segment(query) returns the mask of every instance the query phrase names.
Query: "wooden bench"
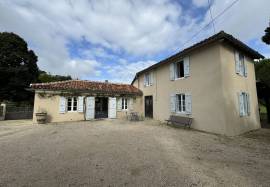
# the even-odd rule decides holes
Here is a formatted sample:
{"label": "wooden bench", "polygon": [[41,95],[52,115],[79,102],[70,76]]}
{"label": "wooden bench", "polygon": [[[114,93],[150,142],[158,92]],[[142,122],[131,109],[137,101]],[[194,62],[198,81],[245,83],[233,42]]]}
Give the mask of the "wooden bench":
{"label": "wooden bench", "polygon": [[169,119],[164,121],[167,121],[167,125],[169,125],[171,123],[173,125],[185,125],[183,126],[191,128],[190,127],[192,122],[192,118],[188,117],[180,116],[171,115]]}

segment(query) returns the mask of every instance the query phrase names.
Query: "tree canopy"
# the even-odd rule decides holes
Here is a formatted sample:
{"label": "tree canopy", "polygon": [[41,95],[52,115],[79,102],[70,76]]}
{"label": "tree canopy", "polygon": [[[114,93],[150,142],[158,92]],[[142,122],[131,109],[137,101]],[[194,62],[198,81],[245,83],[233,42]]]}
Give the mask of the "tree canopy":
{"label": "tree canopy", "polygon": [[255,63],[256,79],[261,82],[268,86],[270,89],[270,59],[262,59],[264,60],[260,60],[260,61]]}
{"label": "tree canopy", "polygon": [[270,45],[270,26],[265,29],[265,34],[262,38],[262,41],[267,44]]}
{"label": "tree canopy", "polygon": [[33,94],[25,90],[25,88],[29,87],[29,84],[37,81],[39,73],[37,62],[38,58],[33,51],[28,49],[27,43],[19,36],[13,33],[4,32],[0,32],[0,86],[1,84],[0,91],[0,100],[20,101],[27,100],[33,96]]}
{"label": "tree canopy", "polygon": [[51,74],[44,71],[40,71],[38,79],[40,83],[41,82],[43,83],[50,82],[61,81],[70,80],[72,79],[70,75],[66,76],[56,75],[51,75]]}

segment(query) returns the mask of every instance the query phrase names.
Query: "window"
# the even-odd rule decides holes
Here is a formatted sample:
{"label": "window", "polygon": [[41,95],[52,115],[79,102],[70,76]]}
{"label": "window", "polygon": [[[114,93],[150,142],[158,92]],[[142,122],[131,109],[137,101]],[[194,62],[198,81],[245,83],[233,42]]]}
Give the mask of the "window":
{"label": "window", "polygon": [[240,116],[246,116],[250,115],[250,107],[249,94],[245,92],[241,92],[239,95],[239,102]]}
{"label": "window", "polygon": [[67,111],[77,111],[77,97],[68,97],[67,107]]}
{"label": "window", "polygon": [[170,102],[171,112],[174,113],[181,113],[189,115],[192,113],[192,97],[190,93],[177,93],[179,94],[172,93],[170,96]]}
{"label": "window", "polygon": [[175,72],[176,78],[181,78],[185,76],[184,73],[184,61],[179,61],[181,62],[176,62],[175,64],[176,68],[175,66]]}
{"label": "window", "polygon": [[236,65],[236,73],[242,76],[246,76],[245,77],[247,76],[247,68],[245,63],[245,59],[243,54],[236,51],[235,53]]}
{"label": "window", "polygon": [[185,94],[176,94],[176,111],[179,112],[186,112],[186,101]]}
{"label": "window", "polygon": [[174,81],[175,80],[189,77],[190,75],[190,59],[188,55],[186,58],[185,56],[182,60],[174,62],[171,63],[169,68],[170,70],[170,80]]}
{"label": "window", "polygon": [[128,102],[127,98],[122,98],[122,110],[127,110],[128,109],[127,105],[128,107],[127,102]]}
{"label": "window", "polygon": [[149,86],[150,84],[150,75],[151,74],[147,73],[145,75],[145,86]]}
{"label": "window", "polygon": [[144,86],[149,86],[153,85],[153,72],[147,72],[149,73],[145,73],[144,78]]}

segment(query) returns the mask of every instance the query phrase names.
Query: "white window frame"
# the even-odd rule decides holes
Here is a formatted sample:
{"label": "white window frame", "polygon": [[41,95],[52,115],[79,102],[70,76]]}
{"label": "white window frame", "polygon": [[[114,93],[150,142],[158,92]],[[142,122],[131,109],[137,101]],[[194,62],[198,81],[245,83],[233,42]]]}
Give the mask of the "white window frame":
{"label": "white window frame", "polygon": [[121,109],[124,110],[128,110],[128,99],[126,98],[122,98],[122,104]]}
{"label": "white window frame", "polygon": [[[176,96],[176,113],[181,113],[185,114],[186,112],[186,94],[184,93],[177,93]],[[180,97],[180,101],[179,99]]]}
{"label": "white window frame", "polygon": [[[67,112],[77,112],[78,110],[78,98],[76,97],[71,97],[67,97]],[[71,99],[71,110],[69,110],[69,99]],[[74,103],[75,105],[75,98],[76,98],[76,110],[74,110],[74,105],[75,107]]]}

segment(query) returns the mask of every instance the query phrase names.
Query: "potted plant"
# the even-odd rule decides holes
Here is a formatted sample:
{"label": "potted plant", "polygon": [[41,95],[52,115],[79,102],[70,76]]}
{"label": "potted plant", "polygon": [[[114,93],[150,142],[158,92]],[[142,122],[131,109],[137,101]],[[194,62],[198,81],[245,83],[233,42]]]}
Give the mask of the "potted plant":
{"label": "potted plant", "polygon": [[46,111],[40,111],[36,113],[36,119],[38,124],[45,124],[46,123],[47,113]]}

